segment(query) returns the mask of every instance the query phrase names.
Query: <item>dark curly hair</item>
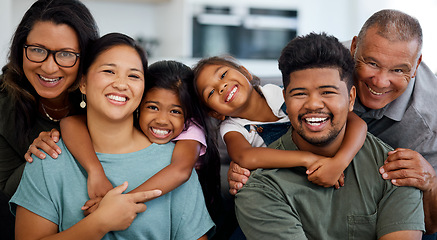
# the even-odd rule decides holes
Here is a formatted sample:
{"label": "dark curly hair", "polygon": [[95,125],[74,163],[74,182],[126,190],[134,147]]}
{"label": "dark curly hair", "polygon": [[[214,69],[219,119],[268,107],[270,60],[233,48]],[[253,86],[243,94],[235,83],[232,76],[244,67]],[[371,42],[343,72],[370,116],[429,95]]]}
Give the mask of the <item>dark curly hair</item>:
{"label": "dark curly hair", "polygon": [[325,33],[318,34],[314,33],[311,33],[307,35],[297,37],[289,42],[282,51],[278,63],[279,69],[281,70],[284,88],[286,88],[290,81],[290,74],[296,71],[314,68],[333,68],[338,69],[342,81],[346,82],[347,87],[349,91],[353,85],[353,78],[354,62],[348,49],[333,36],[330,36]]}

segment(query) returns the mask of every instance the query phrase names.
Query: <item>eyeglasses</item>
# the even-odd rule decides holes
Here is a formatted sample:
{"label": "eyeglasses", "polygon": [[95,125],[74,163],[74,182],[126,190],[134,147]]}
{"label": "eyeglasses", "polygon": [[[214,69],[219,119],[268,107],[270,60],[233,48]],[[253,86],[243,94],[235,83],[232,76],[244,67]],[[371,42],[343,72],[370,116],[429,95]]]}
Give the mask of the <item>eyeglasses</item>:
{"label": "eyeglasses", "polygon": [[39,63],[43,62],[47,59],[50,54],[53,54],[54,59],[55,63],[61,67],[63,67],[67,68],[72,67],[76,64],[77,60],[80,56],[80,55],[81,54],[70,51],[53,51],[39,46],[31,45],[24,45],[25,52],[26,58],[30,61],[37,63]]}

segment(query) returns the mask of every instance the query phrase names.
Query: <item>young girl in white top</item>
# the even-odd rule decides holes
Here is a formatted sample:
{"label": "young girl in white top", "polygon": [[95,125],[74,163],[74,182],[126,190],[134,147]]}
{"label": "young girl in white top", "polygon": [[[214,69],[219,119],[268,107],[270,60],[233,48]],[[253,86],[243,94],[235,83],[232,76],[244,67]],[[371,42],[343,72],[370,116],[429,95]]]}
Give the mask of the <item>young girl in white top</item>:
{"label": "young girl in white top", "polygon": [[[259,79],[238,63],[231,57],[211,57],[199,61],[194,70],[197,92],[201,100],[209,110],[210,115],[222,120],[220,131],[227,148],[229,156],[232,160],[228,175],[231,194],[235,194],[240,187],[246,182],[251,170],[258,168],[281,168],[303,166],[308,169],[308,179],[313,182],[326,187],[335,185],[339,187],[343,185],[342,172],[349,164],[362,145],[366,136],[367,126],[359,117],[352,113],[348,116],[348,127],[346,131],[346,138],[339,152],[333,157],[335,161],[303,151],[284,151],[266,148],[264,147],[285,133],[288,129],[289,120],[283,105],[284,101],[281,87],[273,85],[259,86]],[[323,119],[313,119],[315,125]]]}

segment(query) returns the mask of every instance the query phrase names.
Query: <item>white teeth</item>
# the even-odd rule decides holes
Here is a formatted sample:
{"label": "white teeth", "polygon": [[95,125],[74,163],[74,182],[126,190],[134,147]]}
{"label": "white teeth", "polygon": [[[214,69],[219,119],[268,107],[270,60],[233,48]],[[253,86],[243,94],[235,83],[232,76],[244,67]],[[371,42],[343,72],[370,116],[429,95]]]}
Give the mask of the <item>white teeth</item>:
{"label": "white teeth", "polygon": [[381,95],[384,93],[380,93],[375,91],[369,87],[368,88],[369,90],[372,94],[377,95]]}
{"label": "white teeth", "polygon": [[308,124],[313,126],[317,126],[324,122],[329,118],[325,117],[327,118],[318,118],[314,117],[312,118],[306,118],[305,120]]}
{"label": "white teeth", "polygon": [[107,99],[108,98],[112,100],[121,102],[125,102],[127,101],[126,97],[124,97],[113,95],[107,95]]}
{"label": "white teeth", "polygon": [[167,130],[164,130],[156,129],[152,128],[152,130],[155,134],[160,135],[166,135],[171,131]]}
{"label": "white teeth", "polygon": [[237,89],[236,85],[232,90],[228,96],[226,100],[226,102],[230,100],[233,96],[237,90]]}
{"label": "white teeth", "polygon": [[40,78],[45,81],[50,82],[55,82],[61,79],[60,78],[60,77],[52,79],[43,77],[44,76],[39,75]]}

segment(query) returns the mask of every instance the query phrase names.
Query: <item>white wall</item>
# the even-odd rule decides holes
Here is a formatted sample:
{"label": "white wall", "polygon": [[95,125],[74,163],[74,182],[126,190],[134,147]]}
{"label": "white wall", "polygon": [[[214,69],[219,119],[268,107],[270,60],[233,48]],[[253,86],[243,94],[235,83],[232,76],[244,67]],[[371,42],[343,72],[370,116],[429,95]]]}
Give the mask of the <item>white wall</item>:
{"label": "white wall", "polygon": [[12,22],[11,18],[12,12],[12,5],[10,1],[8,0],[0,0],[0,32],[3,34],[0,34],[0,69],[6,62],[6,58],[8,50],[10,44],[9,44],[12,33]]}
{"label": "white wall", "polygon": [[118,32],[126,34],[134,38],[142,37],[143,38],[151,38],[156,37],[156,23],[155,21],[156,17],[155,10],[156,6],[154,4],[131,2],[109,2],[84,0],[84,3],[90,10],[98,24],[101,35],[112,32]]}
{"label": "white wall", "polygon": [[[421,23],[424,34],[423,59],[430,66],[433,71],[437,72],[437,32],[435,26],[437,22],[437,1],[433,0],[331,0],[268,0],[221,0],[232,2],[250,2],[256,4],[276,4],[289,6],[293,5],[299,8],[299,34],[305,34],[313,31],[317,32],[324,31],[336,36],[341,40],[348,40],[358,33],[359,29],[367,18],[376,11],[385,8],[393,8],[401,10],[418,18]],[[117,31],[125,33],[135,38],[139,37],[146,38],[158,38],[160,42],[155,57],[170,58],[177,58],[186,57],[190,51],[187,50],[190,44],[188,40],[191,29],[187,27],[190,20],[188,15],[189,7],[185,2],[203,2],[208,1],[217,2],[213,0],[171,0],[160,3],[145,3],[122,1],[83,0],[93,14],[99,26],[101,34]],[[0,0],[0,50],[0,65],[4,66],[11,36],[21,18],[28,7],[32,4],[33,0]]]}

